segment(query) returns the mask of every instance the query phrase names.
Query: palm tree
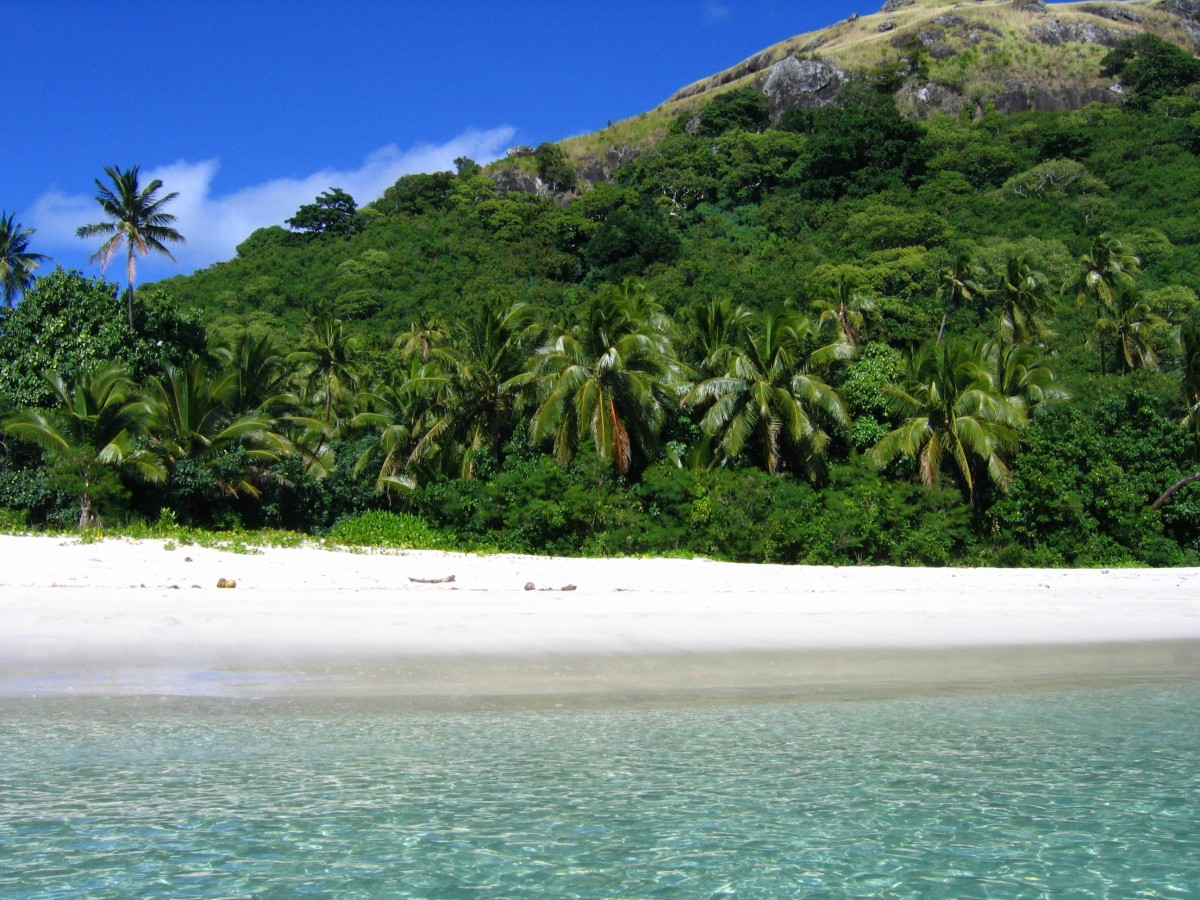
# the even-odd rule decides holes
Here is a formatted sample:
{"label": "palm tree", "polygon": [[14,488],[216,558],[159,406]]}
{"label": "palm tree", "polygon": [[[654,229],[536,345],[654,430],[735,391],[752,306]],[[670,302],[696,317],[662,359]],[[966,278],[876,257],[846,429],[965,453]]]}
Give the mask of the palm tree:
{"label": "palm tree", "polygon": [[432,399],[430,416],[414,451],[414,459],[422,459],[431,453],[435,445],[452,444],[461,450],[462,474],[468,478],[474,473],[474,457],[483,450],[488,452],[493,463],[500,465],[503,441],[511,429],[521,386],[529,379],[521,377],[538,333],[527,305],[518,302],[506,304],[493,300],[483,304],[459,331],[456,342],[433,346],[427,357],[430,361],[409,382],[409,390]]}
{"label": "palm tree", "polygon": [[774,476],[787,467],[812,475],[819,471],[820,460],[830,440],[825,424],[850,427],[845,407],[838,393],[807,368],[830,358],[849,358],[853,351],[847,342],[829,346],[804,359],[805,338],[811,338],[812,325],[789,310],[777,308],[760,315],[744,346],[735,351],[724,374],[696,384],[683,401],[689,405],[712,402],[700,425],[708,436],[717,438],[716,449],[721,458],[729,463],[748,451],[758,456],[765,470]]}
{"label": "palm tree", "polygon": [[987,362],[996,392],[1005,397],[1012,403],[1021,407],[1030,415],[1043,404],[1070,400],[1070,393],[1056,385],[1056,375],[1049,366],[1043,352],[1039,347],[1029,344],[1016,344],[993,341],[983,341],[975,350],[976,355]]}
{"label": "palm tree", "polygon": [[831,324],[834,328],[836,340],[857,349],[860,343],[860,337],[868,318],[874,311],[876,305],[874,300],[866,294],[858,291],[852,278],[841,271],[829,287],[827,297],[813,302],[813,309],[818,312],[820,325]]}
{"label": "palm tree", "polygon": [[304,326],[301,349],[289,355],[287,362],[299,368],[299,374],[306,396],[326,430],[331,433],[335,430],[338,420],[356,396],[364,371],[358,360],[359,343],[356,337],[347,334],[342,320],[334,318],[327,310],[311,310]]}
{"label": "palm tree", "polygon": [[943,313],[936,340],[942,340],[950,312],[964,301],[969,301],[978,296],[984,296],[987,292],[981,283],[986,276],[985,268],[969,253],[963,252],[956,256],[949,269],[941,274],[942,283],[938,290],[939,295],[942,299]]}
{"label": "palm tree", "polygon": [[115,167],[106,167],[105,172],[113,184],[111,188],[98,179],[94,180],[98,190],[96,199],[109,221],[79,227],[75,233],[82,238],[102,236],[107,238],[90,260],[94,263],[99,262],[103,270],[122,247],[126,247],[127,303],[129,325],[133,329],[133,298],[136,269],[135,258],[154,251],[175,259],[163,242],[182,243],[186,240],[172,225],[176,217],[164,211],[165,205],[179,196],[176,191],[161,197],[156,196],[163,184],[156,178],[143,188],[139,184],[139,167],[135,166],[123,172]]}
{"label": "palm tree", "polygon": [[542,400],[533,417],[531,432],[535,441],[553,438],[556,459],[564,463],[574,454],[580,441],[590,436],[601,459],[611,464],[618,475],[628,474],[638,453],[646,458],[661,429],[668,409],[676,406],[671,390],[679,379],[679,368],[666,332],[666,323],[642,284],[628,280],[621,286],[603,285],[591,296],[580,322],[536,351],[531,371],[542,392]]}
{"label": "palm tree", "polygon": [[[408,388],[408,378],[401,377],[387,380],[360,396],[359,403],[366,408],[355,415],[350,425],[356,429],[377,429],[378,438],[375,444],[363,451],[356,462],[353,472],[357,478],[370,465],[377,466],[376,493],[409,492],[416,486],[416,480],[407,472],[415,462],[416,440],[413,435],[422,429],[422,419],[414,401],[414,392]],[[420,365],[413,360],[414,374],[419,373]]]}
{"label": "palm tree", "polygon": [[134,386],[122,368],[113,364],[87,371],[68,385],[56,374],[46,376],[58,402],[51,413],[25,409],[4,421],[4,430],[13,436],[36,443],[49,454],[75,494],[80,510],[78,528],[82,531],[99,525],[101,520],[96,508],[96,502],[113,489],[107,475],[126,473],[150,482],[162,482],[167,474],[160,458],[136,442],[153,416],[152,405],[134,396]]}
{"label": "palm tree", "polygon": [[262,477],[262,467],[276,461],[291,449],[289,442],[274,430],[274,423],[266,413],[258,412],[235,415],[229,406],[237,388],[236,373],[231,370],[212,376],[202,362],[196,361],[184,371],[166,364],[161,377],[150,378],[149,395],[153,412],[148,428],[154,444],[172,467],[185,459],[206,463],[228,458],[232,452],[239,452],[244,463],[227,472],[218,471],[225,467],[209,466],[209,471],[224,491],[234,496],[244,492],[256,497],[259,492],[255,481]]}
{"label": "palm tree", "polygon": [[33,282],[33,271],[50,258],[42,254],[34,253],[28,250],[29,239],[36,229],[22,229],[20,223],[14,222],[14,215],[0,213],[0,287],[3,291],[4,301],[7,308],[13,308],[17,295],[27,289]]}
{"label": "palm tree", "polygon": [[921,481],[930,488],[936,484],[944,464],[954,465],[974,507],[978,467],[982,465],[991,481],[1004,488],[1011,477],[1004,457],[1017,449],[1017,431],[1027,420],[1025,409],[998,391],[978,350],[955,340],[923,344],[911,357],[904,384],[885,386],[894,411],[902,423],[886,435],[869,451],[869,459],[881,469],[900,456],[916,460]]}
{"label": "palm tree", "polygon": [[233,386],[228,402],[229,409],[236,417],[258,411],[270,414],[296,410],[299,400],[290,389],[289,380],[293,374],[286,358],[269,337],[253,335],[243,331],[231,347],[219,347],[215,352],[223,367],[232,376]]}
{"label": "palm tree", "polygon": [[1200,315],[1193,315],[1180,329],[1181,370],[1180,387],[1185,413],[1182,423],[1191,429],[1199,445],[1200,443]]}
{"label": "palm tree", "polygon": [[1024,254],[1007,259],[997,292],[1000,298],[999,335],[1007,343],[1028,343],[1045,336],[1049,333],[1038,314],[1047,308],[1046,286],[1047,280],[1045,274],[1033,267],[1028,256]]}
{"label": "palm tree", "polygon": [[735,305],[732,297],[726,295],[711,299],[701,307],[693,311],[686,326],[681,357],[700,381],[724,373],[737,347],[743,345],[753,314],[746,306]]}
{"label": "palm tree", "polygon": [[1097,319],[1097,329],[1100,334],[1112,332],[1115,336],[1123,376],[1136,368],[1156,368],[1158,360],[1157,352],[1152,342],[1153,336],[1168,325],[1167,321],[1156,314],[1142,297],[1135,285],[1129,284],[1120,287],[1115,293],[1110,314]]}
{"label": "palm tree", "polygon": [[1094,239],[1089,251],[1080,258],[1080,267],[1075,275],[1063,288],[1074,286],[1077,292],[1076,301],[1080,307],[1090,297],[1095,304],[1101,374],[1107,374],[1106,369],[1107,362],[1103,337],[1104,331],[1099,324],[1115,306],[1118,293],[1132,286],[1136,275],[1140,272],[1140,259],[1118,239],[1108,234],[1103,234]]}

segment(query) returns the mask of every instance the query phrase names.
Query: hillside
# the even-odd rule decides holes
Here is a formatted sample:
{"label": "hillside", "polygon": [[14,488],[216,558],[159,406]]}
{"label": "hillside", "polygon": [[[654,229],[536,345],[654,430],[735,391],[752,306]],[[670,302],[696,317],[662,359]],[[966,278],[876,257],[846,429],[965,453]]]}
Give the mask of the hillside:
{"label": "hillside", "polygon": [[[747,561],[1096,565],[1200,563],[1200,485],[1152,505],[1167,488],[1200,468],[1200,158],[1200,61],[1183,48],[1196,12],[1182,4],[897,4],[788,42],[677,93],[654,111],[586,138],[522,150],[488,168],[460,158],[454,172],[409,175],[363,206],[332,190],[281,225],[255,231],[228,262],[140,289],[140,330],[130,336],[89,322],[112,296],[93,284],[88,310],[61,276],[29,291],[0,342],[0,401],[27,406],[36,395],[25,374],[50,364],[68,378],[92,358],[123,362],[147,396],[144,449],[163,465],[163,486],[80,474],[75,455],[44,465],[37,449],[14,442],[0,471],[0,505],[37,524],[77,516],[80,478],[124,517],[213,524],[270,524],[361,540],[553,553],[697,553]],[[787,76],[797,70],[842,73],[815,92]],[[24,412],[14,435],[40,434]],[[197,356],[200,328],[213,349]]]}

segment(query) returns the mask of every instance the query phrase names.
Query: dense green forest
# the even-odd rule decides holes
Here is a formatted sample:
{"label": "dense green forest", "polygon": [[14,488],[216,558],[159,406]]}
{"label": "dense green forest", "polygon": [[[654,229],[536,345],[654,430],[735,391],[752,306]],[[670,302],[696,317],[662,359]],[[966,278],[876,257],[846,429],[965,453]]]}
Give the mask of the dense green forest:
{"label": "dense green forest", "polygon": [[[364,207],[334,185],[282,225],[255,231],[227,263],[124,293],[107,281],[56,269],[29,281],[22,300],[0,320],[0,519],[9,526],[66,527],[162,520],[215,528],[270,527],[453,547],[556,554],[690,554],[768,562],[1085,566],[1200,564],[1200,483],[1160,495],[1200,468],[1200,220],[1200,61],[1154,38],[1126,41],[1101,62],[1129,86],[1125,102],[1061,111],[906,118],[893,97],[907,70],[862,71],[826,108],[793,110],[773,125],[763,94],[747,87],[726,91],[620,166],[611,180],[585,185],[571,156],[550,143],[486,169],[460,158],[455,171],[406,176]],[[502,190],[506,169],[536,172],[538,191]]]}

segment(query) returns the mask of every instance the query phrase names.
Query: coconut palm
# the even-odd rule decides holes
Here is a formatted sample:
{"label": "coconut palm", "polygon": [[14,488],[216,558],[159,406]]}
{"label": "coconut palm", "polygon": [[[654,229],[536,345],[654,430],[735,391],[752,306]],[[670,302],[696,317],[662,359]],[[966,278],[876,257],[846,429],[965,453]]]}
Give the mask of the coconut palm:
{"label": "coconut palm", "polygon": [[857,349],[868,318],[875,310],[875,301],[865,293],[857,289],[853,279],[843,272],[838,274],[829,286],[826,297],[814,301],[813,308],[819,315],[819,324],[833,326],[836,340]]}
{"label": "coconut palm", "polygon": [[1028,256],[1023,254],[1008,259],[1000,276],[997,292],[1000,300],[999,333],[1002,340],[1009,343],[1028,343],[1049,335],[1047,330],[1039,315],[1049,306],[1046,291],[1047,278],[1044,273],[1034,268]]}
{"label": "coconut palm", "polygon": [[228,407],[233,415],[239,416],[258,411],[270,414],[279,414],[286,411],[294,411],[299,401],[290,388],[289,380],[293,373],[285,356],[268,336],[256,336],[244,331],[230,347],[218,347],[215,354],[232,378],[233,386],[228,399]]}
{"label": "coconut palm", "polygon": [[1153,311],[1132,283],[1120,287],[1114,294],[1113,303],[1108,315],[1102,316],[1096,321],[1099,334],[1112,333],[1115,339],[1123,376],[1136,368],[1157,368],[1158,356],[1152,340],[1156,333],[1167,327],[1167,321]]}
{"label": "coconut palm", "polygon": [[161,460],[137,441],[154,415],[152,405],[135,395],[133,384],[120,366],[106,365],[87,371],[68,385],[56,373],[45,376],[57,400],[52,411],[23,410],[4,421],[4,430],[13,436],[36,443],[48,453],[58,471],[75,494],[80,510],[78,526],[81,531],[98,526],[102,521],[96,507],[99,500],[113,489],[111,476],[125,474],[151,482],[162,482],[167,474]]}
{"label": "coconut palm", "polygon": [[166,364],[162,376],[150,378],[148,396],[154,412],[148,426],[153,443],[170,466],[187,459],[203,463],[227,462],[235,452],[241,464],[234,467],[211,465],[207,468],[223,490],[233,496],[244,493],[257,497],[264,468],[279,459],[290,450],[289,441],[275,431],[272,419],[263,411],[236,415],[229,406],[237,391],[236,373],[232,371],[211,374],[202,362],[196,361],[184,370]]}
{"label": "coconut palm", "polygon": [[28,248],[30,236],[35,233],[35,229],[22,229],[21,224],[14,221],[14,215],[0,213],[0,283],[6,307],[11,309],[15,305],[16,297],[32,284],[34,270],[50,258],[42,254],[30,252]]}
{"label": "coconut palm", "polygon": [[1090,298],[1095,306],[1101,374],[1106,374],[1107,362],[1104,339],[1104,330],[1098,326],[1115,309],[1118,293],[1133,286],[1135,276],[1140,272],[1140,260],[1129,248],[1118,239],[1108,234],[1103,234],[1094,239],[1089,251],[1080,258],[1080,265],[1075,275],[1063,288],[1075,288],[1077,305],[1081,306]]}
{"label": "coconut palm", "polygon": [[457,340],[432,346],[426,358],[430,361],[408,382],[408,390],[428,398],[430,414],[414,450],[414,462],[432,455],[438,447],[453,446],[461,456],[461,475],[472,477],[475,457],[481,452],[488,452],[493,463],[500,464],[503,441],[510,435],[521,385],[529,380],[521,377],[538,334],[528,307],[522,303],[505,303],[495,300],[483,303],[456,335]]}
{"label": "coconut palm", "polygon": [[943,314],[936,339],[939,343],[943,337],[950,312],[963,302],[984,296],[987,292],[983,285],[983,281],[986,277],[986,270],[970,253],[964,252],[957,255],[948,269],[941,274],[941,284],[938,291],[943,307]]}
{"label": "coconut palm", "polygon": [[664,422],[667,410],[675,406],[672,389],[679,379],[679,367],[666,331],[666,323],[642,284],[627,280],[622,286],[602,285],[591,297],[580,320],[571,330],[561,333],[536,352],[531,370],[541,392],[541,401],[533,416],[531,432],[535,441],[553,438],[555,454],[561,463],[571,459],[581,440],[591,438],[600,457],[620,476],[629,473],[636,455],[647,459]]}
{"label": "coconut palm", "polygon": [[725,295],[712,299],[692,312],[685,327],[681,357],[700,381],[724,373],[736,349],[743,344],[753,315],[752,311],[741,305],[735,305],[732,297]]}
{"label": "coconut palm", "polygon": [[99,262],[103,270],[124,245],[126,250],[127,310],[130,328],[134,328],[133,301],[137,256],[145,256],[153,250],[175,260],[165,243],[184,243],[185,239],[172,225],[177,217],[164,211],[165,205],[178,197],[178,192],[156,197],[164,184],[156,178],[143,188],[139,183],[139,167],[135,166],[123,172],[115,167],[106,167],[105,172],[113,184],[111,188],[96,178],[97,194],[96,199],[109,221],[81,226],[75,233],[82,238],[103,237],[107,238],[91,259],[92,263]]}
{"label": "coconut palm", "polygon": [[991,378],[996,391],[1014,404],[1023,407],[1029,416],[1041,405],[1070,399],[1070,393],[1057,385],[1055,374],[1048,364],[1042,348],[1029,344],[1015,344],[996,341],[983,341],[976,349],[976,355],[987,361]]}
{"label": "coconut palm", "polygon": [[766,471],[774,475],[787,468],[811,475],[819,472],[821,459],[830,439],[827,426],[850,427],[844,403],[836,391],[808,369],[823,360],[851,357],[853,351],[847,343],[835,344],[805,358],[804,348],[813,326],[790,309],[776,308],[760,314],[744,345],[735,351],[724,374],[696,384],[683,401],[690,405],[711,403],[701,422],[702,431],[716,439],[716,451],[723,460],[730,463],[745,454],[756,456]]}
{"label": "coconut palm", "polygon": [[[359,404],[363,409],[354,416],[351,424],[354,429],[374,429],[378,436],[377,441],[360,455],[353,469],[356,478],[369,467],[377,467],[375,488],[378,493],[409,492],[417,483],[408,470],[415,464],[416,437],[424,423],[416,404],[416,393],[408,387],[408,378],[400,376],[379,383],[370,391],[360,395]],[[412,375],[417,376],[420,372],[420,367],[414,358]]]}
{"label": "coconut palm", "polygon": [[335,430],[339,420],[348,410],[356,395],[365,372],[358,359],[359,343],[356,337],[347,334],[344,323],[325,310],[310,310],[302,334],[302,347],[288,356],[287,362],[296,368],[303,391],[303,397],[313,408],[316,417],[331,435]]}
{"label": "coconut palm", "polygon": [[977,475],[981,466],[991,481],[1004,489],[1011,478],[1005,457],[1016,450],[1018,429],[1028,420],[1024,407],[999,392],[978,349],[954,340],[924,344],[912,354],[903,384],[887,384],[885,391],[901,424],[883,437],[869,452],[869,459],[881,469],[900,456],[916,460],[921,481],[930,488],[936,484],[946,463],[955,467],[971,503],[975,504]]}

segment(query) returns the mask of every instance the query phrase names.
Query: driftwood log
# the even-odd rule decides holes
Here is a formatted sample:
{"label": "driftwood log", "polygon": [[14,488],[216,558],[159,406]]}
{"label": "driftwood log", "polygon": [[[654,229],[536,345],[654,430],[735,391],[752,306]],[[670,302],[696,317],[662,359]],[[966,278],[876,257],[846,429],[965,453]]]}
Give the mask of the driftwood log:
{"label": "driftwood log", "polygon": [[410,582],[426,584],[453,583],[456,579],[456,575],[449,575],[449,576],[438,578],[423,578],[409,577]]}

